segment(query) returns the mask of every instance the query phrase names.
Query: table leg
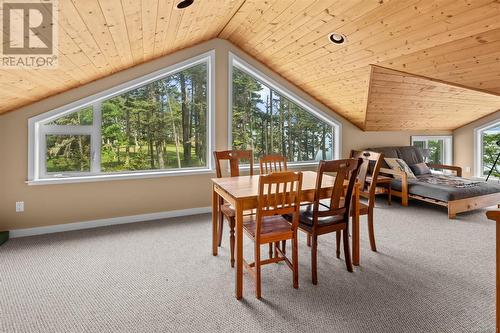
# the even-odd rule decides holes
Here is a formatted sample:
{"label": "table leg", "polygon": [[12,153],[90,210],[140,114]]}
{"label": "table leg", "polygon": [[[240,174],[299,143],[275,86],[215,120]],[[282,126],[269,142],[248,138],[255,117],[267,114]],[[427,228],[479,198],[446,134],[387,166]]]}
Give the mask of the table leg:
{"label": "table leg", "polygon": [[235,218],[236,222],[236,267],[235,273],[236,275],[235,288],[236,297],[239,301],[243,296],[243,226],[243,210],[242,204],[238,201],[236,201],[235,210],[236,214]]}
{"label": "table leg", "polygon": [[215,190],[215,185],[213,185],[212,192],[212,248],[213,256],[217,256],[218,254],[218,204],[219,200],[218,198],[218,194]]}
{"label": "table leg", "polygon": [[360,233],[359,229],[360,211],[360,199],[359,186],[355,186],[354,205],[354,212],[352,220],[353,246],[353,265],[359,266],[360,258]]}

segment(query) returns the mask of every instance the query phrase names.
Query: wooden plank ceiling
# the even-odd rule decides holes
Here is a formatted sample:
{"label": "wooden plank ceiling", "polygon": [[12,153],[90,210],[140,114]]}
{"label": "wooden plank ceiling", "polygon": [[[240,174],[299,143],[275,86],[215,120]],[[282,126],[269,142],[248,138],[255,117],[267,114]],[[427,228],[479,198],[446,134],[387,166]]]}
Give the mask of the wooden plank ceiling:
{"label": "wooden plank ceiling", "polygon": [[42,69],[32,70],[8,69],[0,66],[0,113],[15,109],[43,98],[68,90],[127,68],[199,43],[216,37],[245,0],[211,0],[195,1],[193,5],[181,11],[175,7],[180,0],[59,0],[58,30],[59,42],[59,65],[57,69]]}
{"label": "wooden plank ceiling", "polygon": [[[379,107],[381,101],[369,87],[370,83],[380,85],[384,74],[382,69],[374,69],[375,78],[370,79],[373,64],[500,95],[500,1],[494,0],[264,0],[195,0],[193,5],[184,10],[175,9],[178,0],[60,0],[59,27],[60,67],[55,70],[12,70],[0,69],[0,113],[12,110],[40,99],[83,84],[123,69],[216,37],[228,40],[361,128],[368,130],[389,129],[378,125],[383,114],[391,112]],[[393,82],[384,95],[401,89],[406,96],[423,97],[422,85],[434,90],[432,99],[445,99],[456,93],[462,93],[475,101],[477,94],[453,86],[447,90],[433,80],[425,84],[408,84],[409,76],[401,74],[403,85],[397,88]],[[446,104],[433,117],[436,122],[447,123],[442,128],[452,129],[497,110],[496,97],[487,96],[479,101],[482,111],[464,111],[458,122],[445,115]],[[429,122],[405,121],[389,128],[401,130],[428,129]],[[332,31],[346,35],[348,41],[341,45],[330,44],[328,36]],[[397,114],[409,114],[415,110],[401,108]],[[456,112],[456,106],[451,106],[449,112]],[[384,112],[377,119],[376,112]]]}
{"label": "wooden plank ceiling", "polygon": [[492,109],[500,110],[500,97],[495,95],[448,84],[422,77],[376,66],[373,66],[368,99],[366,122],[364,128],[370,131],[397,131],[403,128],[410,128],[416,130],[451,130],[462,126],[470,122],[471,116],[479,118],[491,113]]}

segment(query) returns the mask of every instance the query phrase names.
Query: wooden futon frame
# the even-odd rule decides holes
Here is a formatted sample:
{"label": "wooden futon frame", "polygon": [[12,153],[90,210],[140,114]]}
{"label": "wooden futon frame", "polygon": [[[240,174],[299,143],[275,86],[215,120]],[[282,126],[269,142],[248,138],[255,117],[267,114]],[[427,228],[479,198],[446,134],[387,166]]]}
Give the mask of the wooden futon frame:
{"label": "wooden futon frame", "polygon": [[[403,171],[398,171],[386,168],[380,168],[380,174],[385,174],[395,176],[400,176],[402,184],[401,191],[391,189],[391,194],[401,198],[403,206],[408,206],[409,199],[414,199],[442,206],[447,207],[449,219],[454,219],[458,213],[464,212],[496,205],[500,208],[500,193],[489,194],[468,198],[450,201],[443,201],[425,197],[408,193],[408,179],[407,174]],[[432,169],[450,170],[454,171],[456,176],[461,177],[462,175],[462,167],[438,164],[426,164]]]}

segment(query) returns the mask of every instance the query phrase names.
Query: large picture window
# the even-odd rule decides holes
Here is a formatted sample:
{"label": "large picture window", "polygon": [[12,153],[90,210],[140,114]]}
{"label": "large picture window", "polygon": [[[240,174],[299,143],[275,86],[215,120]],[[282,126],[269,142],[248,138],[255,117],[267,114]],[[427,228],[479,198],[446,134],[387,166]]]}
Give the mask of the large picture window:
{"label": "large picture window", "polygon": [[451,165],[453,160],[453,151],[452,136],[411,136],[411,145],[421,148],[422,152],[424,155],[426,162],[436,164],[442,164]]}
{"label": "large picture window", "polygon": [[144,173],[206,170],[210,168],[210,100],[211,54],[198,58],[152,74],[70,106],[53,111],[30,120],[30,139],[33,145],[30,170],[30,180],[37,180],[78,177],[100,177]]}
{"label": "large picture window", "polygon": [[233,149],[253,149],[256,162],[262,155],[273,154],[280,154],[287,157],[287,161],[300,163],[334,159],[339,157],[339,136],[340,128],[339,124],[312,107],[245,63],[240,59],[232,55],[231,59],[232,85],[232,115],[230,127],[231,131],[230,136]]}
{"label": "large picture window", "polygon": [[[476,161],[475,165],[476,177],[486,177],[493,166],[498,154],[500,153],[500,146],[496,143],[500,141],[500,121],[489,123],[482,127],[475,130],[476,149],[475,156]],[[498,162],[493,170],[490,177],[498,179],[500,178],[500,167]]]}

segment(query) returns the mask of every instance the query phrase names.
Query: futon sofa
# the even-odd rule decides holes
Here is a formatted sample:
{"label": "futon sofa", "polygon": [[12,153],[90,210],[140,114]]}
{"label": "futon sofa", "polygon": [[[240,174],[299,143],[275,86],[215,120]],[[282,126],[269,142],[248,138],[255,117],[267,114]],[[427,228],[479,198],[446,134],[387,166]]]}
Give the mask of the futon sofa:
{"label": "futon sofa", "polygon": [[[384,160],[379,174],[393,177],[391,184],[391,194],[402,198],[402,205],[407,206],[409,199],[415,199],[447,207],[448,211],[448,218],[453,219],[459,213],[500,204],[500,185],[465,179],[461,178],[462,172],[460,167],[455,166],[432,164],[426,163],[430,169],[441,170],[441,172],[433,172],[432,174],[416,175],[416,179],[409,179],[405,172],[390,169],[385,160]],[[388,147],[368,148],[367,150],[383,153],[384,158],[398,158],[404,160],[409,167],[414,166],[424,162],[424,158],[420,149],[412,146],[402,146],[398,147]],[[443,170],[451,170],[454,174],[447,173],[443,174]]]}

